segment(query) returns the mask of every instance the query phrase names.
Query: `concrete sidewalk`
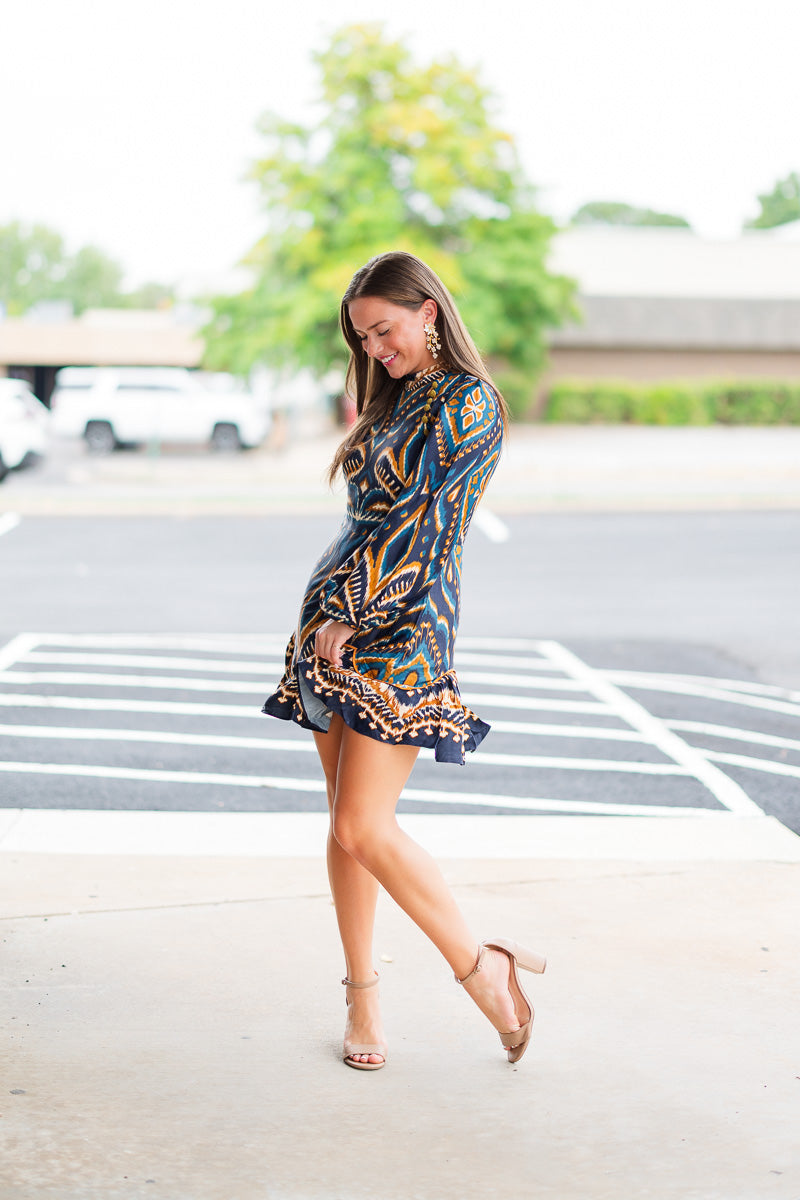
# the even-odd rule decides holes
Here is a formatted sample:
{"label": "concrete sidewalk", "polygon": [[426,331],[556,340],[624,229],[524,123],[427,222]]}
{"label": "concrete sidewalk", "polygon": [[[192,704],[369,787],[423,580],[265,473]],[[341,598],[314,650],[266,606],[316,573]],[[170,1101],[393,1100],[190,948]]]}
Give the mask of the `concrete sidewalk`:
{"label": "concrete sidewalk", "polygon": [[340,951],[322,858],[2,852],[5,1022],[9,1037],[2,1122],[5,1138],[0,1187],[3,1200],[427,1200],[540,1197],[562,1200],[796,1200],[800,1193],[800,1030],[797,1015],[800,951],[797,856],[788,839],[786,861],[625,861],[579,858],[445,860],[444,870],[478,936],[509,935],[549,955],[547,974],[524,977],[538,1010],[533,1045],[517,1068],[507,1064],[496,1035],[460,989],[432,946],[385,896],[381,896],[375,947],[390,1049],[387,1068],[375,1074],[350,1071],[339,1061],[344,1012]]}
{"label": "concrete sidewalk", "polygon": [[[572,425],[512,425],[501,461],[487,492],[486,506],[498,512],[570,510],[800,508],[800,427],[723,427],[576,426]],[[316,429],[295,440],[280,454],[266,447],[240,456],[221,457],[202,450],[165,453],[155,457],[143,452],[127,452],[100,459],[88,456],[80,445],[56,447],[53,459],[34,471],[12,474],[3,485],[1,500],[6,507],[23,515],[251,513],[342,511],[341,489],[332,493],[324,479],[341,433]]]}

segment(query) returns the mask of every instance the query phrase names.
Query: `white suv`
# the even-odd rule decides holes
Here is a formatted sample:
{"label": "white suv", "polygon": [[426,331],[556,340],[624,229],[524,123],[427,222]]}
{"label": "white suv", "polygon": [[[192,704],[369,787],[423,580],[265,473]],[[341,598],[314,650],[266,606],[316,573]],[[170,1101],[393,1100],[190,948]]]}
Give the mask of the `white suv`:
{"label": "white suv", "polygon": [[91,453],[106,454],[123,445],[150,443],[207,443],[217,451],[236,451],[257,446],[266,438],[270,423],[269,415],[242,383],[231,376],[205,373],[181,368],[128,367],[120,368],[91,368],[69,367],[59,370],[51,403],[53,432],[62,436],[83,437]]}
{"label": "white suv", "polygon": [[47,430],[50,414],[23,380],[1,378],[0,383],[0,480],[4,479],[10,470],[25,466],[46,452]]}

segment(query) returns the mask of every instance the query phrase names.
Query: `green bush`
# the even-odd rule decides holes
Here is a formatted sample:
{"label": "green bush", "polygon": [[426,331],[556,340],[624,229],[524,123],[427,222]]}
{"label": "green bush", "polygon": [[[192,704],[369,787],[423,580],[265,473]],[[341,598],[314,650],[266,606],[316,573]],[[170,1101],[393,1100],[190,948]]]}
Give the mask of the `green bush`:
{"label": "green bush", "polygon": [[777,425],[800,424],[800,383],[777,381],[683,381],[637,384],[621,381],[563,380],[553,385],[546,400],[542,416],[543,421],[565,423],[623,423],[657,425],[705,425],[712,424],[749,425]]}
{"label": "green bush", "polygon": [[523,419],[530,404],[531,383],[529,373],[511,370],[506,367],[498,369],[494,364],[492,371],[492,376],[507,404],[512,418]]}

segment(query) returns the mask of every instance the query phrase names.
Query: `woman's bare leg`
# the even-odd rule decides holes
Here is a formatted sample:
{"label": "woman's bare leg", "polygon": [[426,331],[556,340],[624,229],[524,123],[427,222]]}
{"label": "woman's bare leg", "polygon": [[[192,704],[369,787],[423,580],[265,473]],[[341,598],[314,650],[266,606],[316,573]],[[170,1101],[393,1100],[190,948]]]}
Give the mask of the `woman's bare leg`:
{"label": "woman's bare leg", "polygon": [[[334,838],[345,854],[373,876],[439,949],[459,979],[469,975],[477,959],[478,943],[467,925],[434,859],[398,826],[395,807],[419,752],[414,747],[386,745],[341,725],[332,827]],[[509,961],[500,951],[486,951],[481,971],[468,981],[465,988],[497,1029],[508,1033],[521,1025],[508,987]]]}
{"label": "woman's bare leg", "polygon": [[[345,960],[346,977],[356,982],[368,982],[373,976],[373,936],[376,905],[379,884],[374,876],[345,850],[335,839],[331,823],[327,844],[327,869]],[[385,1041],[380,1015],[377,987],[370,989],[348,989],[347,997],[349,1001],[345,1039],[357,1044],[375,1044]],[[328,734],[313,734],[327,782],[329,808],[332,815],[336,789],[343,722],[338,714],[333,716]],[[352,1056],[361,1061],[377,1063],[383,1056],[374,1054]]]}

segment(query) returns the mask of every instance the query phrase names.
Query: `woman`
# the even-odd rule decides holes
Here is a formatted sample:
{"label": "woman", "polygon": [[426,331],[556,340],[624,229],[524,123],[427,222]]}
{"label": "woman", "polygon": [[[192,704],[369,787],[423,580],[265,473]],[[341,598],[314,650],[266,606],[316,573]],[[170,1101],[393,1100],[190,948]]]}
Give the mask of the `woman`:
{"label": "woman", "polygon": [[430,268],[410,253],[392,252],[374,258],[355,274],[341,302],[341,329],[351,352],[346,385],[356,397],[358,420],[333,459],[331,481],[341,468],[348,482],[348,512],[338,535],[317,564],[306,589],[297,630],[287,649],[285,674],[263,711],[312,730],[326,778],[331,821],[327,850],[328,871],[346,963],[347,1015],[343,1061],[352,1068],[374,1070],[385,1066],[386,1054],[372,963],[373,924],[379,883],[433,941],[462,985],[499,1032],[510,1062],[519,1061],[529,1042],[534,1011],[519,981],[518,966],[541,973],[545,959],[503,938],[477,944],[433,859],[396,824],[395,808],[421,746],[432,748],[437,761],[464,763],[464,752],[474,750],[490,728],[461,702],[451,658],[458,617],[461,548],[474,508],[497,463],[505,421],[504,406],[446,288]]}

